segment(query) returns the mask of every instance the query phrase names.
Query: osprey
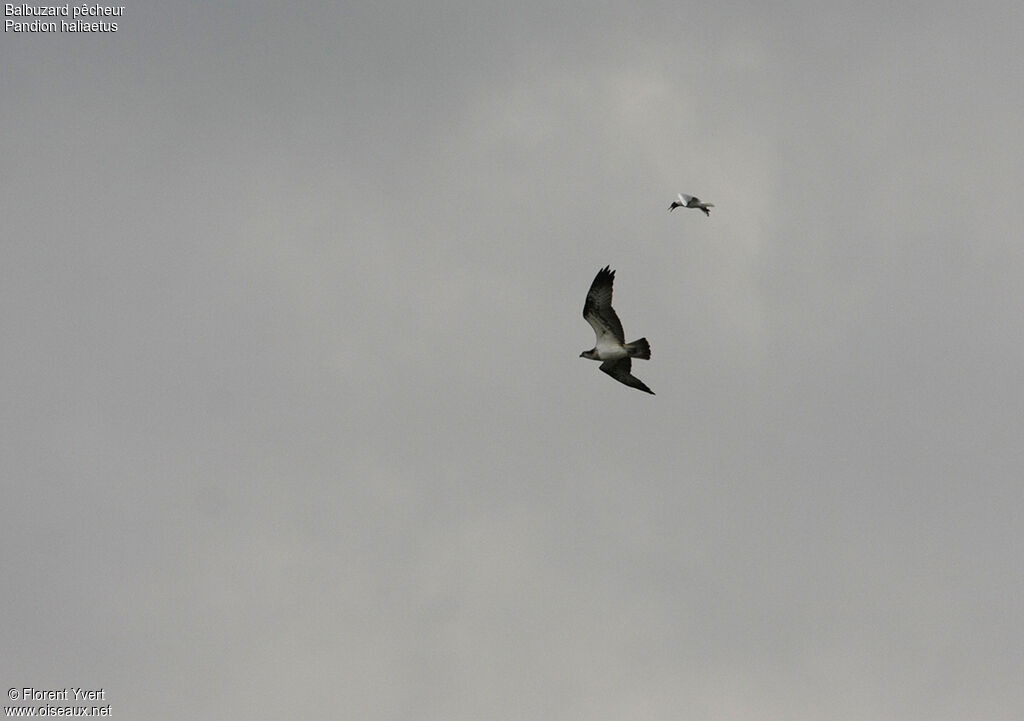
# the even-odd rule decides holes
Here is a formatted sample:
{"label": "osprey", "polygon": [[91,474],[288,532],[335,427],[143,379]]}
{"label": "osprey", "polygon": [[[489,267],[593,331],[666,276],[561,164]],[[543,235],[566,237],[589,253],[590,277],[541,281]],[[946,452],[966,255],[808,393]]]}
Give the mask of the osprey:
{"label": "osprey", "polygon": [[598,272],[587,295],[583,311],[583,316],[595,331],[596,339],[595,348],[581,353],[579,357],[602,361],[600,370],[622,383],[650,394],[655,394],[644,383],[631,374],[631,358],[650,359],[651,355],[649,344],[645,337],[627,344],[621,323],[611,304],[615,271],[606,266]]}
{"label": "osprey", "polygon": [[715,206],[710,203],[703,203],[696,197],[683,194],[678,194],[678,200],[673,202],[669,208],[670,212],[677,207],[696,208],[700,209],[706,216],[710,216],[710,209]]}

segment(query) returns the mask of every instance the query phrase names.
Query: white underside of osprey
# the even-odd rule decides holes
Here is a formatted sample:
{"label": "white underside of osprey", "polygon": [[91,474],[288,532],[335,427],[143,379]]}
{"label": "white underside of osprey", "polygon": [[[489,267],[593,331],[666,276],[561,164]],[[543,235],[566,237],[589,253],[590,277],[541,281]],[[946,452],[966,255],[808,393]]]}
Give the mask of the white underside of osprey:
{"label": "white underside of osprey", "polygon": [[624,358],[629,355],[625,347],[621,344],[614,340],[601,338],[597,343],[595,350],[595,354],[598,359],[603,361],[608,360],[616,360]]}

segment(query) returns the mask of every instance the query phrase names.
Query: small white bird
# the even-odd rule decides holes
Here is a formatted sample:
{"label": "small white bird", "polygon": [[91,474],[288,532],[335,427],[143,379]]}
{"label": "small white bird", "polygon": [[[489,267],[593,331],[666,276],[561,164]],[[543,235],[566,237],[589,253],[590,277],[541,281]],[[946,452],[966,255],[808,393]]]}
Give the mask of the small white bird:
{"label": "small white bird", "polygon": [[587,295],[582,315],[592,327],[596,335],[595,347],[581,353],[580,357],[600,361],[600,370],[623,384],[653,395],[653,391],[631,373],[631,358],[649,360],[651,356],[650,346],[646,338],[641,338],[631,343],[626,343],[622,325],[611,304],[615,272],[606,266],[598,272]]}
{"label": "small white bird", "polygon": [[710,216],[710,209],[715,206],[710,203],[702,203],[699,198],[679,193],[678,200],[672,203],[669,208],[670,212],[677,207],[696,208],[700,209],[706,216]]}

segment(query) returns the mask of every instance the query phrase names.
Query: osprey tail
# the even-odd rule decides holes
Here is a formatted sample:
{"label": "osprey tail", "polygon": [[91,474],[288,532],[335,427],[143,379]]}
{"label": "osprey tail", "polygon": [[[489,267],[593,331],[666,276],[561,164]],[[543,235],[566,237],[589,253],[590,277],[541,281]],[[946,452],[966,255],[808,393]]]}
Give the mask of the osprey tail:
{"label": "osprey tail", "polygon": [[625,348],[630,357],[649,360],[651,356],[650,346],[646,338],[642,338],[626,345]]}

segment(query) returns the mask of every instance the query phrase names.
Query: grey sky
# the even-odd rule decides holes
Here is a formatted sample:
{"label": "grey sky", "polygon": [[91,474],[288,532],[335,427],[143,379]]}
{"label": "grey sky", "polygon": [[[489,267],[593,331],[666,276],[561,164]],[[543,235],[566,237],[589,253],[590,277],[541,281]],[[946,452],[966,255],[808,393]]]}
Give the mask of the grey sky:
{"label": "grey sky", "polygon": [[[971,4],[680,3],[485,5],[474,3],[128,3],[116,35],[5,34],[0,42],[0,364],[0,453],[3,688],[105,687],[115,719],[328,718],[418,720],[623,719],[1011,721],[1024,709],[1024,250],[1023,13],[1010,1]],[[615,383],[578,354],[594,342],[580,309],[596,270],[617,269],[615,304],[629,337],[648,337],[654,357],[636,366],[655,398]],[[716,204],[711,216],[666,209],[680,190]]]}

